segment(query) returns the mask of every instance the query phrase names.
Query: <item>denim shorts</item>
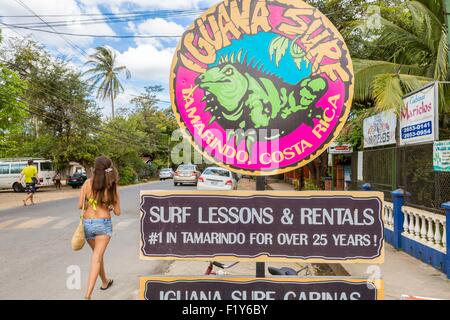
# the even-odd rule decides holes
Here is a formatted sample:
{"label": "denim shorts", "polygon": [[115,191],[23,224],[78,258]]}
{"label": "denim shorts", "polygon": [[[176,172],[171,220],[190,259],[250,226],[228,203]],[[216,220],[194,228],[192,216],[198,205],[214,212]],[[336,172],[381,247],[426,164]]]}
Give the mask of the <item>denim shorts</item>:
{"label": "denim shorts", "polygon": [[112,220],[110,219],[84,219],[84,226],[85,236],[86,240],[94,240],[96,236],[105,235],[106,235],[110,237],[112,236],[113,227],[112,229]]}

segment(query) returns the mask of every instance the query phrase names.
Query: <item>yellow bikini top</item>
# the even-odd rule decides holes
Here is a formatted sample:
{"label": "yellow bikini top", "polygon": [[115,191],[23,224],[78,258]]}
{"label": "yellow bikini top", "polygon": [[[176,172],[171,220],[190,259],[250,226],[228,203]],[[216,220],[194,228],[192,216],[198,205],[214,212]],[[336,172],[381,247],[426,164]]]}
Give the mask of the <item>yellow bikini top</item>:
{"label": "yellow bikini top", "polygon": [[98,204],[96,200],[92,198],[90,198],[87,200],[89,205],[91,205],[94,211],[97,211],[97,206]]}

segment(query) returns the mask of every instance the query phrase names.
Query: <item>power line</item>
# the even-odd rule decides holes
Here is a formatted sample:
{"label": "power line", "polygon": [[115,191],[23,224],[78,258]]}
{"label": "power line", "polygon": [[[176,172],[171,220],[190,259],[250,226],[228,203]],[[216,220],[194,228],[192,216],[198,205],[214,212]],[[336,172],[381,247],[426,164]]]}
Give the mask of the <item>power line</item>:
{"label": "power line", "polygon": [[143,39],[164,38],[181,38],[183,35],[106,35],[86,34],[82,34],[67,32],[46,30],[22,26],[13,25],[2,22],[0,22],[3,25],[9,28],[13,28],[24,29],[32,31],[47,33],[51,34],[64,35],[79,37],[84,37],[107,38],[117,38],[122,39],[139,38]]}
{"label": "power line", "polygon": [[[30,114],[40,117],[45,118],[55,123],[60,124],[68,124],[63,120],[74,121],[76,120],[72,119],[71,119],[66,116],[67,117],[62,118],[62,120],[58,120],[45,114],[41,112],[38,112],[29,108],[25,108],[17,105],[12,106],[15,107],[27,112]],[[120,136],[118,136],[114,133],[111,132],[104,129],[97,128],[93,126],[86,126],[86,128],[109,135],[114,140],[122,144],[124,141],[124,137]],[[126,142],[136,147],[142,147],[141,145],[135,144],[135,141],[131,140],[129,140],[125,138]],[[27,101],[23,99],[19,98],[16,99],[21,102],[25,102],[29,105],[30,103]],[[6,96],[0,93],[0,96],[6,97]]]}
{"label": "power line", "polygon": [[[82,113],[86,112],[87,109],[79,108],[72,104],[74,102],[70,100],[73,98],[66,93],[60,90],[54,90],[54,89],[39,83],[40,89],[36,90],[49,96],[63,100],[65,102],[67,102],[71,109]],[[129,141],[133,141],[135,139],[141,141],[137,141],[145,145],[149,141],[140,140],[140,137],[129,135],[120,128],[111,124],[112,129],[120,131]],[[10,65],[11,65],[23,72],[29,74],[27,70],[19,68],[4,60],[0,59],[0,62],[4,61]],[[81,82],[81,84],[88,86],[88,84]],[[67,119],[70,120],[75,121],[73,118],[71,119]],[[21,87],[22,89],[26,89],[25,87]],[[103,130],[111,134],[113,133]]]}
{"label": "power line", "polygon": [[[128,12],[114,13],[110,12],[96,13],[91,13],[67,14],[41,14],[40,17],[68,17],[101,16],[119,16],[140,15],[157,14],[172,13],[176,14],[177,13],[181,13],[193,11],[204,11],[209,9],[207,8],[198,8],[200,9],[176,10],[154,10],[136,11]],[[0,18],[26,18],[35,17],[34,15],[0,15]]]}
{"label": "power line", "polygon": [[[127,96],[140,98],[144,96],[140,95],[137,95],[123,92],[122,94]],[[95,88],[100,88],[98,86],[94,86],[84,81],[79,81],[82,83],[90,87]],[[172,102],[170,101],[168,101],[157,99],[158,100],[155,102],[159,102],[167,104],[172,104]],[[8,64],[13,67],[14,67],[18,68],[15,65],[10,63],[9,61],[0,59],[0,61],[4,61],[3,62]],[[25,38],[25,37],[13,29],[11,29],[13,32],[20,36],[20,37]],[[65,56],[60,51],[56,49],[57,53],[58,51],[60,55]]]}
{"label": "power line", "polygon": [[[60,94],[57,96],[53,93],[52,89],[49,89],[49,87],[44,86],[40,83],[41,89],[37,89],[37,91],[44,93],[51,97],[60,99],[69,104],[67,105],[72,107],[70,108],[78,112],[86,112],[86,109],[78,108],[73,105],[71,100],[69,96],[61,91],[56,92]],[[136,136],[129,136],[127,132],[126,136],[125,134],[120,128],[113,126],[111,126],[113,129],[121,131],[125,136],[125,139],[126,137],[128,141],[133,141],[133,139],[141,139]],[[113,134],[108,130],[103,130],[109,134]],[[143,143],[147,143],[147,141],[140,140],[142,141],[139,142]],[[69,120],[75,121],[73,118],[71,119],[66,119]],[[26,89],[25,87],[21,87],[22,89]],[[91,127],[92,129],[96,129],[95,127]]]}
{"label": "power line", "polygon": [[[57,30],[51,26],[42,18],[32,10],[32,9],[22,2],[22,0],[15,0],[15,2],[16,2],[30,12],[36,17],[44,23],[48,25],[53,31],[57,32]],[[76,50],[80,51],[79,52],[86,57],[89,55],[81,48],[75,44],[69,39],[68,39],[62,35],[59,35],[61,38],[73,48]]]}
{"label": "power line", "polygon": [[[65,121],[77,122],[74,120],[76,119],[70,118],[66,115],[62,116],[60,121],[54,118],[49,116],[41,111],[40,109],[36,109],[32,110],[30,106],[30,102],[23,99],[18,98],[18,101],[25,102],[29,105],[29,109],[18,106],[14,106],[28,112],[36,116],[47,119],[56,123],[61,124],[68,124]],[[99,128],[92,126],[86,125],[86,128],[95,131],[110,135],[111,136],[121,143],[126,142],[138,147],[143,147],[135,143],[137,142],[127,137],[119,136],[111,131]],[[35,110],[40,110],[38,111]]]}
{"label": "power line", "polygon": [[[8,65],[13,68],[17,69],[25,73],[28,73],[28,71],[22,68],[20,68],[14,64],[7,60],[1,59],[0,57],[0,62],[2,62]],[[124,92],[120,93],[120,94],[128,96],[135,98],[146,98],[146,96],[142,95],[138,95]],[[93,85],[81,80],[80,79],[80,83],[85,85],[91,88],[99,89],[101,87]],[[156,98],[155,99],[155,103],[159,103],[172,104],[172,102],[170,101],[163,100]]]}
{"label": "power line", "polygon": [[[175,13],[156,14],[130,15],[121,16],[123,15],[112,16],[112,17],[109,16],[98,18],[63,20],[59,20],[47,21],[49,25],[54,26],[52,27],[60,26],[83,25],[87,25],[105,23],[111,24],[116,23],[122,23],[134,21],[137,21],[155,18],[169,18],[198,15],[204,12],[196,10],[197,11],[173,12]],[[48,25],[43,23],[35,22],[25,22],[23,23],[14,23],[13,25],[19,26],[36,27],[48,27]]]}

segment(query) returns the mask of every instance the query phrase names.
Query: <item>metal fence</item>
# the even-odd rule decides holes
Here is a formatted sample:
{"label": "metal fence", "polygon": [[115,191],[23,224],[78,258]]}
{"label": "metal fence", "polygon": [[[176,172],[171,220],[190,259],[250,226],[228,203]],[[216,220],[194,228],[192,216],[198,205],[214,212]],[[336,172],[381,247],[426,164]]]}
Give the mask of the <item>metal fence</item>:
{"label": "metal fence", "polygon": [[396,189],[396,148],[383,148],[385,149],[368,150],[364,151],[363,158],[363,164],[364,182],[369,182],[372,186],[374,190],[383,191],[385,195],[385,199],[390,200],[391,198],[391,191]]}
{"label": "metal fence", "polygon": [[391,191],[401,188],[410,194],[405,199],[407,205],[425,209],[436,212],[442,213],[441,206],[444,202],[450,201],[450,173],[434,172],[433,167],[433,143],[398,147],[384,148],[369,150],[365,150],[363,154],[363,172],[364,182],[369,182],[372,186],[373,190],[383,191],[387,200],[391,200]]}

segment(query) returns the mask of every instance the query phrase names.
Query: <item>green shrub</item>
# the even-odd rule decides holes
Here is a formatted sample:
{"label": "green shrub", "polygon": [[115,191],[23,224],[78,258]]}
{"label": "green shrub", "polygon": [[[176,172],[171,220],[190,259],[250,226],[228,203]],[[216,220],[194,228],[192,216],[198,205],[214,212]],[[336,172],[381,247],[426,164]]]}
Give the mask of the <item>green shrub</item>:
{"label": "green shrub", "polygon": [[125,167],[120,169],[119,172],[119,185],[127,185],[135,183],[137,181],[138,177],[136,173],[132,167],[128,166]]}
{"label": "green shrub", "polygon": [[303,190],[308,191],[319,191],[321,190],[313,181],[309,179],[310,180],[305,180],[305,184],[303,188]]}

